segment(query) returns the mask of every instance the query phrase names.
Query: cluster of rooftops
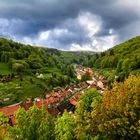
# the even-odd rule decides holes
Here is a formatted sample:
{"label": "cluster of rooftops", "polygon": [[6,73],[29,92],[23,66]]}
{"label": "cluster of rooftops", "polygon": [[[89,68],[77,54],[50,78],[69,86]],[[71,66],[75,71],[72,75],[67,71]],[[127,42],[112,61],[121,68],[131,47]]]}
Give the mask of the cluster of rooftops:
{"label": "cluster of rooftops", "polygon": [[26,110],[27,110],[32,106],[33,106],[35,103],[37,107],[40,108],[44,106],[47,112],[55,116],[59,113],[62,113],[66,108],[66,110],[70,110],[73,106],[76,106],[78,102],[81,95],[86,93],[87,90],[93,88],[97,89],[99,93],[100,94],[102,95],[105,89],[106,81],[104,77],[99,77],[99,78],[97,81],[93,76],[92,80],[86,81],[87,82],[82,82],[65,86],[66,87],[58,87],[53,89],[52,93],[48,94],[45,99],[37,98],[36,98],[34,102],[29,98],[26,99],[25,103],[19,103],[12,105],[0,108],[0,112],[3,112],[9,119],[9,123],[12,123],[10,124],[14,125],[16,124],[15,119],[15,112],[21,107],[22,107]]}

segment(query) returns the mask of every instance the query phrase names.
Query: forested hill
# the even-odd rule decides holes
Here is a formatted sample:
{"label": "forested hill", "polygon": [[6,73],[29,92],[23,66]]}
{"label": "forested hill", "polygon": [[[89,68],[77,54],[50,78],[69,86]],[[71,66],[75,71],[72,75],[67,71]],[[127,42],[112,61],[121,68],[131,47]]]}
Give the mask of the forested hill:
{"label": "forested hill", "polygon": [[85,62],[85,64],[91,67],[93,67],[104,70],[106,69],[108,71],[112,71],[113,75],[117,75],[121,77],[122,79],[130,74],[130,73],[135,74],[140,73],[140,36],[133,38],[125,42],[110,49],[104,52],[98,53],[97,53],[88,59],[89,60]]}
{"label": "forested hill", "polygon": [[[73,64],[82,64],[84,59],[86,59],[90,55],[92,54],[80,52],[72,52],[60,51],[56,49],[47,48],[43,47],[36,47],[19,43],[4,38],[0,38],[0,90],[1,88],[0,95],[0,106],[4,106],[16,103],[22,101],[23,101],[28,97],[33,98],[37,97],[41,97],[41,98],[45,96],[46,92],[49,93],[53,88],[54,87],[59,86],[63,86],[76,82],[76,77],[74,68]],[[4,101],[4,100],[8,100],[9,101]]]}
{"label": "forested hill", "polygon": [[7,63],[12,71],[17,72],[29,71],[35,73],[38,71],[39,72],[43,72],[43,69],[45,72],[45,67],[56,67],[60,69],[65,70],[62,68],[67,67],[64,65],[68,65],[74,63],[81,64],[83,61],[88,55],[88,53],[82,53],[79,52],[77,56],[77,52],[68,52],[60,51],[56,49],[47,48],[39,47],[35,47],[28,45],[26,45],[9,40],[4,38],[0,38],[0,62]]}
{"label": "forested hill", "polygon": [[[46,72],[46,68],[51,67],[55,67],[63,71],[63,70],[67,68],[67,66],[74,63],[79,64],[83,64],[86,66],[93,67],[109,71],[113,71],[113,76],[117,75],[123,78],[131,73],[133,74],[140,73],[140,36],[138,36],[112,48],[104,52],[94,54],[90,52],[72,52],[60,51],[56,49],[47,48],[39,47],[35,47],[28,45],[21,44],[8,39],[0,38],[0,62],[7,63],[10,69],[15,72],[24,72],[31,73],[42,72]],[[108,74],[111,75],[111,73]]]}

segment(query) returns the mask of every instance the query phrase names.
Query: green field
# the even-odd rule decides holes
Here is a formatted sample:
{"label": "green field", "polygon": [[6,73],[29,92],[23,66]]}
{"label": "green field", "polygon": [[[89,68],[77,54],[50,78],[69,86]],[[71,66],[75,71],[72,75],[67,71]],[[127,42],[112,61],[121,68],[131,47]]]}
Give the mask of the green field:
{"label": "green field", "polygon": [[1,63],[0,61],[0,74],[10,74],[11,72],[11,71],[8,66],[9,65],[5,63]]}
{"label": "green field", "polygon": [[[24,76],[21,81],[20,77],[19,79],[13,79],[12,81],[4,83],[0,83],[0,106],[3,106],[12,104],[23,101],[27,98],[29,98],[42,97],[44,92],[45,82],[41,81],[43,80],[38,79],[35,77],[28,76]],[[7,98],[9,98],[8,102],[3,100]]]}
{"label": "green field", "polygon": [[[52,87],[52,85],[46,80],[49,80],[52,76],[52,74],[56,75],[56,76],[54,80],[58,83],[59,82],[56,78],[62,77],[64,76],[58,68],[52,67],[48,67],[47,69],[46,67],[46,71],[47,72],[43,73],[43,79],[39,78],[36,77],[38,76],[32,75],[28,75],[22,74],[22,78],[13,78],[11,81],[7,82],[0,82],[0,106],[4,106],[20,102],[25,101],[26,98],[30,98],[34,99],[36,97],[43,98],[45,94],[49,93]],[[10,74],[11,72],[7,65],[7,64],[0,63],[1,68],[2,66],[1,73],[2,74]],[[46,91],[48,92],[45,92]],[[6,100],[7,99],[9,100]]]}

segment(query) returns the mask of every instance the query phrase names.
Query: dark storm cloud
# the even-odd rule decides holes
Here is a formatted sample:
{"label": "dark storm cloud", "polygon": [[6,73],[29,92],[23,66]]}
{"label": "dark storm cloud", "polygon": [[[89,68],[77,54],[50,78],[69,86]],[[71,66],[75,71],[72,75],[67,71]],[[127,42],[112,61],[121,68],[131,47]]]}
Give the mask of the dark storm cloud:
{"label": "dark storm cloud", "polygon": [[25,30],[28,32],[29,31],[27,25],[31,28],[31,32],[32,30],[32,26],[36,28],[33,28],[34,32],[41,29],[48,28],[56,26],[65,19],[70,18],[76,17],[80,10],[88,10],[102,17],[105,22],[107,28],[111,26],[115,28],[115,29],[119,28],[123,25],[127,24],[136,18],[136,17],[135,13],[131,12],[131,10],[118,7],[114,4],[116,2],[109,0],[70,0],[72,1],[66,0],[21,0],[23,1],[16,0],[12,0],[12,1],[8,0],[4,0],[0,5],[0,17],[4,18],[13,19],[11,18],[21,19],[27,22],[25,24]]}
{"label": "dark storm cloud", "polygon": [[[100,38],[110,36],[109,29],[113,29],[115,33],[121,41],[128,38],[139,34],[140,32],[139,30],[133,31],[129,28],[134,26],[138,26],[138,22],[140,21],[140,16],[139,11],[136,11],[135,8],[130,6],[130,5],[134,6],[132,2],[130,3],[131,0],[122,0],[124,1],[119,0],[115,1],[111,0],[21,0],[23,1],[15,0],[0,0],[0,17],[1,21],[0,26],[0,35],[13,36],[18,39],[23,40],[22,38],[30,38],[30,40],[37,39],[37,37],[41,32],[50,31],[50,37],[49,37],[52,46],[54,41],[58,43],[54,43],[54,47],[56,44],[63,49],[65,45],[67,47],[73,43],[79,44],[79,45],[83,44],[87,44],[88,42],[92,42],[90,38],[85,35],[87,33],[84,28],[77,23],[77,18],[80,12],[88,12],[101,18],[102,25],[99,31],[93,34],[93,38]],[[55,29],[61,29],[65,29],[65,27],[68,31],[58,36],[54,30]],[[134,0],[137,10],[139,5],[139,0]],[[7,27],[2,25],[2,21],[3,19],[3,24],[7,23]],[[41,44],[45,45],[45,41]],[[125,38],[121,37],[125,35]],[[95,21],[96,23],[96,18]],[[97,39],[100,40],[102,39]]]}

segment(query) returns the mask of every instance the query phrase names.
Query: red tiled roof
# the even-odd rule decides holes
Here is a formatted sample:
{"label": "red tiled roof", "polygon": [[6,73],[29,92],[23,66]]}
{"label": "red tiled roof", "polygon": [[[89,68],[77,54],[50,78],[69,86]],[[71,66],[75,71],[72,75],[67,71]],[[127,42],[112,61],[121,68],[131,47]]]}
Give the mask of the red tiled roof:
{"label": "red tiled roof", "polygon": [[12,123],[12,125],[16,125],[16,120],[14,115],[11,119]]}
{"label": "red tiled roof", "polygon": [[13,106],[9,106],[1,108],[0,107],[0,112],[2,112],[7,116],[9,117],[10,115],[14,115],[14,114],[18,109],[20,106],[21,105],[11,105]]}
{"label": "red tiled roof", "polygon": [[57,108],[53,108],[49,110],[46,110],[52,115],[57,115],[59,112]]}
{"label": "red tiled roof", "polygon": [[36,101],[36,106],[39,108],[41,108],[43,105],[42,101],[38,101],[37,103]]}
{"label": "red tiled roof", "polygon": [[29,102],[31,103],[26,103],[19,105],[22,107],[26,110],[28,110],[32,105],[33,107],[33,102]]}
{"label": "red tiled roof", "polygon": [[52,93],[51,96],[52,97],[57,97],[57,94],[56,93]]}
{"label": "red tiled roof", "polygon": [[72,98],[70,101],[71,104],[75,106],[77,105],[77,100],[76,100]]}

